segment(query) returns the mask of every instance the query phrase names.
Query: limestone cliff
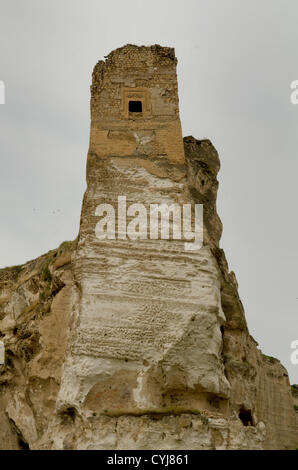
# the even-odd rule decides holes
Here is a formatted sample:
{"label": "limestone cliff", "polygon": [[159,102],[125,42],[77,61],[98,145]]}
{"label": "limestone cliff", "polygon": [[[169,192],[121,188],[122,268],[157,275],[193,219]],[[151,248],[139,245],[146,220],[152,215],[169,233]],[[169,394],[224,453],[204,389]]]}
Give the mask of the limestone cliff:
{"label": "limestone cliff", "polygon": [[[0,367],[0,448],[11,449],[288,449],[298,448],[298,432],[293,400],[287,372],[278,360],[264,356],[249,333],[234,273],[229,271],[224,253],[219,246],[222,227],[216,211],[217,175],[220,165],[217,153],[210,141],[182,138],[179,114],[175,55],[173,49],[158,46],[140,47],[130,45],[112,52],[105,62],[99,61],[94,70],[91,91],[91,131],[87,165],[87,189],[84,197],[78,240],[60,245],[58,249],[22,266],[0,270],[0,338],[5,344],[5,364]],[[183,240],[142,238],[135,241],[124,235],[116,239],[100,239],[96,234],[98,219],[97,206],[102,203],[116,207],[118,195],[125,196],[127,205],[140,204],[149,209],[150,204],[204,204],[204,243],[199,251],[185,251]]]}

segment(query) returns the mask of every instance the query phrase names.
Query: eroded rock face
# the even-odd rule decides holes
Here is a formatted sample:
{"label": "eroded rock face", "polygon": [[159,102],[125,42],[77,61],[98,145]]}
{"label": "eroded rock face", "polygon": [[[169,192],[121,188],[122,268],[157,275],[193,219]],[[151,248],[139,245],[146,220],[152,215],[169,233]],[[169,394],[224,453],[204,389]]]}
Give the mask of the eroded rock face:
{"label": "eroded rock face", "polygon": [[75,301],[71,261],[71,255],[75,242],[62,244],[58,249],[22,266],[0,270],[0,336],[5,345],[5,364],[0,367],[0,449],[38,448],[37,444],[55,415],[56,400],[61,378],[61,370],[65,355],[67,336],[71,322],[73,305]]}
{"label": "eroded rock face", "polygon": [[[5,365],[0,367],[0,447],[10,449],[277,449],[296,448],[298,444],[296,416],[287,373],[279,361],[263,355],[248,331],[234,273],[230,272],[223,252],[219,247],[222,226],[216,211],[217,179],[220,164],[217,152],[209,140],[182,139],[179,115],[175,55],[171,48],[126,46],[111,53],[105,62],[99,62],[94,69],[91,91],[91,133],[87,167],[87,188],[83,202],[78,240],[72,243],[64,243],[59,248],[24,266],[0,270],[0,339],[5,343]],[[204,204],[204,244],[199,251],[186,251],[183,239],[153,239],[148,238],[149,226],[144,230],[144,239],[99,239],[97,229],[99,218],[97,207],[104,202],[118,209],[119,196],[125,196],[127,206],[142,204],[150,214],[150,204]],[[127,218],[127,225],[132,219],[131,213]]]}

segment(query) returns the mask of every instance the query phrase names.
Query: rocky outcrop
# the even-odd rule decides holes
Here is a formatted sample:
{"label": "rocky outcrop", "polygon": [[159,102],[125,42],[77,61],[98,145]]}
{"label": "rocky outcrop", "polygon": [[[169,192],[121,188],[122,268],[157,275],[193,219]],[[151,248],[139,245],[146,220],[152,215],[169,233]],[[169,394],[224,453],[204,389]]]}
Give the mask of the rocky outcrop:
{"label": "rocky outcrop", "polygon": [[[217,152],[210,141],[186,137],[182,142],[179,116],[174,53],[171,48],[126,46],[110,54],[106,62],[97,64],[93,75],[91,113],[92,117],[90,145],[87,164],[87,188],[83,202],[79,235],[77,241],[64,243],[58,249],[22,266],[0,270],[0,338],[5,346],[5,364],[0,367],[0,449],[14,449],[292,449],[298,446],[296,415],[287,372],[277,359],[264,356],[249,333],[234,273],[229,271],[223,250],[219,247],[222,225],[216,211],[217,177],[220,165]],[[143,227],[143,236],[136,240],[123,235],[123,219],[116,221],[119,238],[98,238],[98,205],[104,203],[116,207],[120,196],[125,196],[127,208],[140,203],[149,214],[151,204],[204,204],[203,246],[197,251],[185,251],[184,241],[171,236],[166,239],[151,239],[148,235],[149,227]],[[131,98],[141,100],[144,115],[130,116],[129,102]],[[132,221],[133,213],[128,211],[125,228]]]}
{"label": "rocky outcrop", "polygon": [[34,443],[38,442],[55,413],[57,394],[59,390],[62,365],[64,360],[69,324],[71,320],[73,280],[71,265],[71,254],[76,242],[65,242],[58,249],[24,265],[0,270],[0,338],[5,344],[5,364],[0,367],[0,449],[34,448]]}
{"label": "rocky outcrop", "polygon": [[[229,272],[223,251],[218,248],[221,224],[216,212],[217,173],[219,168],[217,152],[209,141],[199,141],[189,137],[184,139],[187,162],[186,173],[191,197],[207,206],[205,220],[206,244],[195,257],[191,255],[176,267],[177,258],[163,247],[157,254],[147,248],[130,257],[118,247],[116,254],[105,246],[112,266],[117,265],[113,279],[106,259],[99,249],[93,253],[87,252],[88,221],[81,229],[79,242],[68,243],[25,265],[0,271],[0,324],[1,338],[5,345],[5,365],[0,368],[0,417],[1,447],[5,449],[131,448],[266,449],[297,448],[296,418],[287,372],[277,359],[264,356],[248,332],[234,274]],[[109,294],[117,289],[115,315],[124,306],[122,317],[109,324],[105,318],[97,319],[94,310],[98,301],[101,307]],[[128,269],[120,265],[126,262],[142,270],[132,273],[130,297],[124,300],[125,293],[121,293],[121,283],[128,282]],[[144,303],[144,292],[149,292],[149,298],[159,295],[155,310],[151,305],[148,316]],[[138,301],[138,308],[142,313],[138,318],[134,316],[130,327],[129,302]],[[85,319],[79,319],[78,311],[83,298],[87,305]],[[194,312],[186,301],[192,291],[197,295],[191,301],[196,307]],[[162,272],[164,263],[170,276],[165,281]],[[136,188],[139,184],[136,170],[133,178]],[[99,279],[100,265],[103,269],[104,280]],[[177,193],[176,182],[171,187],[173,194]],[[81,263],[88,263],[88,269],[83,269]],[[170,290],[172,299],[164,294]],[[87,273],[87,278],[82,277],[82,271]],[[84,204],[90,204],[85,195]]]}

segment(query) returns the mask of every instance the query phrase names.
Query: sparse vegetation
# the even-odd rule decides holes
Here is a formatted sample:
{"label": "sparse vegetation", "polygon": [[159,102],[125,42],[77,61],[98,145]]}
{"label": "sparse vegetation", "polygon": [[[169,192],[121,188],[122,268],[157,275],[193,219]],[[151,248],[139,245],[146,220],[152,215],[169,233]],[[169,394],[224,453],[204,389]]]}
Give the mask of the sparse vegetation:
{"label": "sparse vegetation", "polygon": [[65,241],[63,242],[59,245],[59,246],[57,250],[57,251],[60,255],[62,251],[65,250],[70,249],[72,247],[73,241]]}
{"label": "sparse vegetation", "polygon": [[276,358],[272,356],[270,356],[263,354],[263,357],[268,360],[269,360],[269,362],[273,364],[274,363],[278,362],[280,361]]}
{"label": "sparse vegetation", "polygon": [[51,282],[52,280],[52,275],[49,268],[49,265],[48,264],[43,268],[42,273],[43,280],[47,282]]}
{"label": "sparse vegetation", "polygon": [[14,280],[17,280],[23,268],[23,265],[15,265],[17,266],[13,266],[11,269],[13,273],[13,276]]}

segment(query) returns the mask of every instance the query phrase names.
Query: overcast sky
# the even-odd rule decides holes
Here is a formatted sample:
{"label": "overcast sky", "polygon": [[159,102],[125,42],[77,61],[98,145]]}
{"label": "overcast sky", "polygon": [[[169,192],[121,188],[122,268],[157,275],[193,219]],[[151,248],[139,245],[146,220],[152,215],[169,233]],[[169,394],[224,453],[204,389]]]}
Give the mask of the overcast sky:
{"label": "overcast sky", "polygon": [[298,337],[297,232],[298,106],[290,103],[290,83],[298,77],[298,0],[0,0],[0,79],[6,84],[6,105],[0,105],[0,211],[1,221],[0,244],[0,267],[24,263],[56,247],[63,241],[75,238],[78,231],[82,198],[85,187],[85,166],[89,140],[89,89],[93,65],[114,49],[128,43],[143,45],[158,44],[175,47],[178,60],[178,75],[181,117],[183,134],[211,140],[219,152],[222,167],[219,176],[218,211],[224,226],[222,242],[230,267],[236,273],[250,331],[266,354],[278,357],[288,369],[292,382],[298,383],[298,366],[290,363],[290,343]]}

